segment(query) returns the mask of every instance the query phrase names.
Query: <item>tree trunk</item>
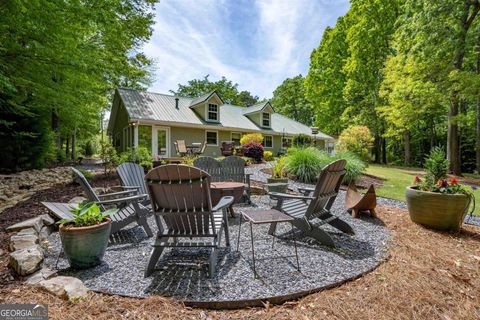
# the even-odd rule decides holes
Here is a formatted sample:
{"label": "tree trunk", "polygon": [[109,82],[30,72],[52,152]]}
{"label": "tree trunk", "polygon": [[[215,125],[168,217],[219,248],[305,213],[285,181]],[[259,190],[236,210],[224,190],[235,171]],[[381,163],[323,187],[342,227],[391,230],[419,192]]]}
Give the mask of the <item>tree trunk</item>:
{"label": "tree trunk", "polygon": [[477,173],[480,173],[480,98],[477,99],[476,112],[476,169]]}
{"label": "tree trunk", "polygon": [[387,147],[386,138],[384,137],[381,138],[382,144],[382,163],[386,165],[387,163]]}
{"label": "tree trunk", "polygon": [[409,130],[406,130],[404,133],[404,164],[408,166],[411,165],[411,135]]}
{"label": "tree trunk", "polygon": [[374,163],[380,163],[381,161],[381,138],[377,135],[375,135],[374,140]]}
{"label": "tree trunk", "polygon": [[59,118],[57,113],[55,109],[53,108],[52,107],[51,120],[51,128],[54,133],[55,133],[55,137],[57,148],[57,149],[61,149],[62,146],[61,141],[61,136],[59,133]]}
{"label": "tree trunk", "polygon": [[76,160],[76,129],[75,127],[72,137],[72,152],[71,157],[72,155],[71,159],[74,161]]}
{"label": "tree trunk", "polygon": [[69,144],[70,140],[68,134],[66,137],[66,141],[65,156],[67,160],[69,157],[69,149],[70,145]]}

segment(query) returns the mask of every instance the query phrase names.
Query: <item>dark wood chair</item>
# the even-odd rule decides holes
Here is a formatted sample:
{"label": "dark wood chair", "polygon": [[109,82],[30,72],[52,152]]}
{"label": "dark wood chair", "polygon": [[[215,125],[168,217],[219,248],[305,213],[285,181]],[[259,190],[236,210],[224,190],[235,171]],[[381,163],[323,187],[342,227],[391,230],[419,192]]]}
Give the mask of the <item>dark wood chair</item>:
{"label": "dark wood chair", "polygon": [[188,152],[185,140],[176,140],[174,143],[176,150],[177,154],[182,157],[186,156],[188,153]]}
{"label": "dark wood chair", "polygon": [[371,184],[368,190],[363,196],[358,190],[352,181],[348,187],[346,194],[345,203],[346,208],[352,211],[352,217],[357,218],[360,212],[365,211],[369,211],[372,216],[376,217],[375,209],[377,204],[376,199],[375,187]]}
{"label": "dark wood chair", "polygon": [[194,155],[199,156],[201,156],[205,151],[207,145],[206,141],[204,141],[201,147],[197,149],[194,153]]}
{"label": "dark wood chair", "polygon": [[[333,240],[329,234],[321,228],[322,225],[328,224],[345,233],[353,234],[354,232],[351,226],[347,223],[331,213],[330,210],[337,196],[341,184],[346,172],[345,168],[347,160],[341,159],[331,163],[323,168],[320,174],[315,188],[298,188],[301,195],[286,194],[282,193],[268,192],[272,199],[276,199],[277,203],[274,208],[294,218],[293,224],[308,236],[313,238],[326,245],[334,247],[335,245]],[[274,223],[270,227],[269,234],[274,234],[277,225]]]}
{"label": "dark wood chair", "polygon": [[158,231],[151,255],[145,273],[146,278],[154,271],[155,266],[165,247],[193,247],[210,249],[209,266],[209,273],[211,277],[215,274],[218,250],[221,240],[221,233],[225,232],[227,246],[229,246],[229,239],[227,215],[227,208],[233,201],[233,197],[223,197],[216,206],[212,207],[210,192],[210,176],[204,171],[190,166],[170,164],[158,167],[150,171],[145,178],[146,184],[150,195],[153,213],[158,227]]}
{"label": "dark wood chair", "polygon": [[226,157],[228,156],[232,156],[234,152],[234,149],[235,145],[233,141],[223,141],[221,145],[221,154]]}

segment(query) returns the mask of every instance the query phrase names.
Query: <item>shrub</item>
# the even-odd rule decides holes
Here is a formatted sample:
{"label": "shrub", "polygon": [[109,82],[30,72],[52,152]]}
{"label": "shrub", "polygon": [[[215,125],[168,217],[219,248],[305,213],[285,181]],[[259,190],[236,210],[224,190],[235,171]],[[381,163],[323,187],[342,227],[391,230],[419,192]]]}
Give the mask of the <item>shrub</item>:
{"label": "shrub", "polygon": [[100,156],[103,162],[104,166],[105,173],[109,170],[117,166],[119,162],[119,158],[115,149],[108,140],[105,140],[101,145]]}
{"label": "shrub", "polygon": [[349,151],[359,156],[361,160],[367,161],[368,159],[369,152],[373,144],[374,140],[367,126],[351,126],[347,128],[340,134],[336,148],[338,152]]}
{"label": "shrub", "polygon": [[292,174],[296,176],[299,181],[306,182],[311,182],[315,181],[319,173],[323,166],[323,162],[321,160],[321,152],[314,148],[301,148],[293,147],[288,149],[285,161],[285,168],[287,172]]}
{"label": "shrub", "polygon": [[312,137],[306,134],[298,134],[293,137],[293,144],[296,146],[303,147],[307,147],[311,145],[312,143]]}
{"label": "shrub", "polygon": [[434,183],[438,181],[446,178],[449,167],[449,162],[450,161],[446,160],[445,153],[442,148],[438,147],[434,147],[431,151],[428,157],[425,161],[425,169],[427,173],[427,179],[433,179]]}
{"label": "shrub", "polygon": [[273,152],[271,151],[264,151],[263,157],[265,161],[272,161],[274,159],[273,154]]}
{"label": "shrub", "polygon": [[272,178],[282,179],[287,177],[285,170],[285,161],[286,157],[279,157],[274,163],[272,167]]}
{"label": "shrub", "polygon": [[315,148],[311,147],[309,148],[290,148],[287,153],[285,166],[286,171],[296,176],[300,181],[307,182],[314,182],[318,176],[322,168],[334,161],[340,159],[347,159],[346,174],[342,183],[347,184],[355,180],[366,170],[366,164],[356,155],[347,151],[341,152],[335,155],[331,155],[326,152],[319,151]]}
{"label": "shrub", "polygon": [[90,157],[94,155],[96,151],[96,147],[93,141],[91,140],[89,140],[85,143],[84,148],[84,155],[88,157]]}
{"label": "shrub", "polygon": [[250,133],[252,134],[247,134],[242,136],[240,142],[240,143],[242,146],[247,144],[252,143],[262,144],[263,142],[263,135],[260,133]]}
{"label": "shrub", "polygon": [[143,162],[152,161],[152,157],[150,152],[147,148],[143,147],[131,147],[133,148],[128,148],[126,152],[121,153],[120,156],[119,163],[130,162],[141,164]]}
{"label": "shrub", "polygon": [[243,144],[244,152],[244,156],[251,158],[258,162],[262,159],[264,154],[264,150],[263,146],[259,143],[258,143],[251,142],[244,145]]}

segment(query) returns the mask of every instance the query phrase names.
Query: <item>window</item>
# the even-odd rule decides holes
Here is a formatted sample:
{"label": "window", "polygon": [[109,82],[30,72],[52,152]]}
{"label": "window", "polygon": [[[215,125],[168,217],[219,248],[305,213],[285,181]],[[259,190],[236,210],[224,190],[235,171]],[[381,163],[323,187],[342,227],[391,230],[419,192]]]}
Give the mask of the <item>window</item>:
{"label": "window", "polygon": [[240,142],[242,134],[239,132],[232,132],[231,135],[231,141],[233,141],[236,146],[240,145]]}
{"label": "window", "polygon": [[264,148],[273,148],[273,136],[264,136],[263,143]]}
{"label": "window", "polygon": [[218,121],[218,105],[214,104],[208,104],[208,110],[207,119],[213,121]]}
{"label": "window", "polygon": [[283,137],[282,140],[282,148],[287,148],[291,147],[292,143],[292,138],[290,137]]}
{"label": "window", "polygon": [[218,144],[218,132],[216,131],[206,131],[206,141],[207,145],[212,145],[217,146]]}
{"label": "window", "polygon": [[262,126],[265,127],[270,127],[270,114],[268,113],[262,113]]}

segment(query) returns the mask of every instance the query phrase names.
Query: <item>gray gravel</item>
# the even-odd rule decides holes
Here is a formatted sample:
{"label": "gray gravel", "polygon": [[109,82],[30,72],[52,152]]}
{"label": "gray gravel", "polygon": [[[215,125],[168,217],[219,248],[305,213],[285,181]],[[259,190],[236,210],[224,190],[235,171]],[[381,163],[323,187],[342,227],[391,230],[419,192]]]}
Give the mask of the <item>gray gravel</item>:
{"label": "gray gravel", "polygon": [[[325,247],[305,237],[297,230],[292,233],[290,224],[279,224],[274,250],[271,249],[272,239],[267,233],[268,225],[254,225],[255,249],[259,279],[253,279],[250,237],[248,225],[242,224],[239,253],[235,251],[237,240],[239,217],[230,219],[231,249],[223,248],[219,255],[218,271],[213,279],[208,278],[207,270],[208,252],[203,250],[185,249],[166,249],[157,266],[158,270],[150,277],[144,278],[143,273],[149,257],[151,238],[147,238],[142,228],[136,227],[121,231],[111,242],[101,265],[87,270],[72,270],[68,268],[68,262],[61,256],[58,262],[59,274],[70,275],[80,278],[90,289],[128,296],[143,297],[151,295],[173,296],[179,299],[201,302],[225,302],[224,306],[228,308],[228,301],[258,300],[321,288],[339,283],[367,272],[379,264],[388,254],[389,233],[380,220],[365,216],[360,219],[352,219],[343,207],[344,197],[342,192],[335,202],[333,212],[352,225],[356,233],[352,236],[341,233],[330,227],[324,227],[330,231],[337,245],[335,249]],[[58,232],[49,237],[50,249],[46,252],[45,265],[55,269],[55,263],[61,247]],[[243,210],[270,208],[270,199],[266,196],[254,196],[252,200],[257,205],[253,208],[242,205],[236,205],[237,216]],[[301,272],[296,271],[292,235],[297,238]],[[154,219],[150,218],[150,225],[156,230]]]}

